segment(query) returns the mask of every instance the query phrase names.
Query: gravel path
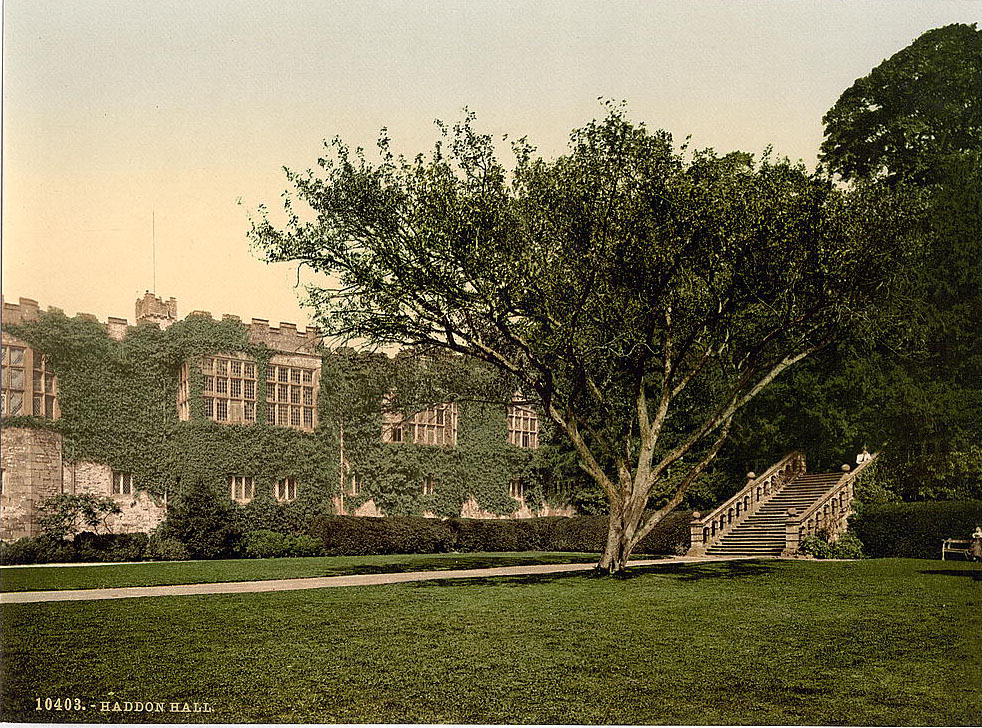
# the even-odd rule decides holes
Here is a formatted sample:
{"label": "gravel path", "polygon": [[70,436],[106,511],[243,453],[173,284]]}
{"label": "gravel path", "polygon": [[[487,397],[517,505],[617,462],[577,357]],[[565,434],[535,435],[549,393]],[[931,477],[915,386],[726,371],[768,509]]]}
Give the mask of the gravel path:
{"label": "gravel path", "polygon": [[[251,581],[175,585],[1,593],[0,604],[15,604],[62,601],[82,601],[147,597],[253,593],[354,586],[362,586],[437,580],[531,575],[592,570],[595,564],[554,564],[457,570],[427,571]],[[706,557],[677,557],[665,559],[631,561],[631,566],[654,566],[739,560],[753,557],[720,558]]]}

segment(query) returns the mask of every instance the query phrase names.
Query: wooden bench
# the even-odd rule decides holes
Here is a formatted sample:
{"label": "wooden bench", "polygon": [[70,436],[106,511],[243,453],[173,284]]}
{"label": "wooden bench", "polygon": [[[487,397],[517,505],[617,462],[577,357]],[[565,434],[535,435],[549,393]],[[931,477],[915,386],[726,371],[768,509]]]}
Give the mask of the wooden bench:
{"label": "wooden bench", "polygon": [[972,543],[972,539],[945,539],[942,543],[941,559],[945,560],[946,554],[960,554],[967,559],[971,558],[970,552]]}

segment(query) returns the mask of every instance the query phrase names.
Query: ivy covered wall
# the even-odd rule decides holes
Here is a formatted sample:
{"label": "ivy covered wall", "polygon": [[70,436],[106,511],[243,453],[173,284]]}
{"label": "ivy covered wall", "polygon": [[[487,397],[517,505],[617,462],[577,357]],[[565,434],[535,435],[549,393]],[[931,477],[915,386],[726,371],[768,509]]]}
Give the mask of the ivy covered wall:
{"label": "ivy covered wall", "polygon": [[[200,480],[227,496],[227,475],[253,475],[257,494],[247,510],[276,509],[273,489],[277,478],[296,477],[300,486],[297,500],[285,508],[296,513],[330,513],[341,488],[340,466],[342,447],[351,472],[359,474],[362,487],[357,495],[344,494],[344,506],[349,512],[371,499],[386,515],[460,515],[462,505],[472,496],[481,509],[502,515],[514,512],[518,503],[509,495],[509,481],[522,477],[526,502],[533,510],[543,504],[542,454],[508,444],[506,405],[514,390],[511,384],[475,363],[436,357],[387,356],[349,350],[322,351],[317,427],[312,433],[269,425],[265,406],[266,368],[274,350],[250,343],[249,327],[237,320],[191,315],[162,331],[151,323],[129,328],[125,338],[115,341],[100,322],[51,311],[18,325],[4,325],[4,330],[45,354],[58,379],[61,419],[55,422],[26,416],[4,418],[4,426],[55,428],[62,433],[65,462],[97,461],[134,475],[136,486],[154,495],[172,498]],[[203,379],[197,367],[191,367],[191,421],[179,421],[176,406],[180,365],[196,356],[247,353],[257,364],[256,425],[227,425],[210,422],[204,414],[201,394]],[[410,413],[436,403],[456,401],[459,413],[456,446],[450,447],[382,442],[382,408]],[[427,475],[434,479],[434,493],[424,496],[422,482]]]}

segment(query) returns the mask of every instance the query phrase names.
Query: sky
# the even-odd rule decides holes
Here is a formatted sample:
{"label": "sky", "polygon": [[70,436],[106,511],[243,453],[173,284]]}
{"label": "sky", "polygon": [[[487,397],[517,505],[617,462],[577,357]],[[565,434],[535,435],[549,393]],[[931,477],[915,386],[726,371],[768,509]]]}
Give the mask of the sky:
{"label": "sky", "polygon": [[982,0],[811,0],[760,2],[685,0],[634,2],[467,0],[436,2],[289,0],[3,0],[2,292],[8,303],[24,296],[67,311],[133,319],[134,300],[146,290],[177,299],[180,317],[195,309],[306,325],[312,318],[298,303],[297,271],[288,264],[266,265],[248,245],[249,216],[261,203],[277,209],[287,184],[282,170],[314,167],[324,140],[338,135],[353,146],[373,147],[381,127],[388,127],[395,151],[412,154],[430,149],[437,136],[434,119],[458,120],[465,106],[477,113],[479,129],[496,135],[527,136],[545,157],[563,153],[570,130],[604,114],[599,98],[626,100],[631,118],[672,132],[679,142],[691,134],[693,147],[760,152],[770,144],[777,154],[814,165],[822,136],[822,116],[853,81],[929,29],[956,22],[982,22]]}

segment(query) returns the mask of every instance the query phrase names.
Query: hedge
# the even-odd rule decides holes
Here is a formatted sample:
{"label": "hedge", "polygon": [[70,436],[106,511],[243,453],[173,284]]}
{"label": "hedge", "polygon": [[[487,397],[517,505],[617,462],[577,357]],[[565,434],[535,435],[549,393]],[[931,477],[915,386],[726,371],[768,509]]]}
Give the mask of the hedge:
{"label": "hedge", "polygon": [[71,541],[45,536],[34,538],[25,537],[12,542],[0,544],[0,564],[28,564],[86,562],[113,562],[151,560],[180,560],[189,558],[187,552],[180,542],[162,537],[158,534],[133,533],[129,534],[99,534],[84,532],[79,534]]}
{"label": "hedge", "polygon": [[942,541],[949,538],[958,539],[969,539],[975,527],[982,524],[982,501],[967,501],[907,502],[861,505],[851,520],[851,528],[861,540],[867,555],[873,557],[900,557],[940,559]]}
{"label": "hedge", "polygon": [[[421,517],[383,517],[324,516],[315,518],[311,526],[311,534],[322,541],[327,555],[350,555],[461,552],[542,551],[568,551],[601,553],[606,541],[608,521],[606,516],[548,517],[515,520],[509,519],[492,520],[451,518],[441,520]],[[672,512],[646,536],[634,551],[640,554],[677,554],[686,552],[689,545],[691,512]]]}

